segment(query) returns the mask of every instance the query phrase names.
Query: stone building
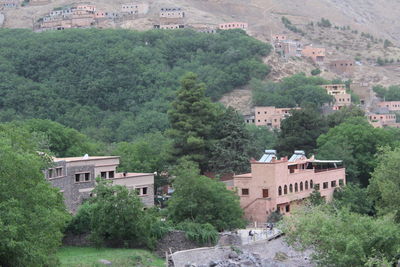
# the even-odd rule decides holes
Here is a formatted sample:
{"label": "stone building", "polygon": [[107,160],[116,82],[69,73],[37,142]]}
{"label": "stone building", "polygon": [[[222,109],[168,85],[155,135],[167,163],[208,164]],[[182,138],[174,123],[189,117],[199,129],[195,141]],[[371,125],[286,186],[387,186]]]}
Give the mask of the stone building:
{"label": "stone building", "polygon": [[66,206],[70,212],[75,213],[77,209],[84,199],[91,197],[91,192],[94,188],[96,184],[96,178],[99,177],[112,181],[113,184],[126,186],[128,189],[137,190],[139,196],[144,204],[149,207],[154,205],[154,175],[149,173],[118,173],[116,170],[119,164],[119,156],[90,156],[85,155],[84,157],[53,158],[53,167],[46,170],[45,174],[46,178],[54,187],[58,187],[64,196]]}
{"label": "stone building", "polygon": [[314,47],[311,45],[309,45],[304,47],[301,53],[302,53],[303,57],[310,58],[316,63],[323,63],[325,58],[326,51],[325,48],[322,48]]}
{"label": "stone building", "polygon": [[328,94],[333,96],[335,100],[333,106],[333,110],[340,110],[342,107],[351,105],[351,95],[346,92],[346,86],[343,84],[331,84],[327,85],[323,85],[323,86],[327,91]]}
{"label": "stone building", "polygon": [[[277,108],[273,106],[269,106],[265,107],[255,107],[254,120],[255,125],[258,126],[266,126],[272,129],[280,129],[281,125],[281,122],[286,118],[290,116],[290,111],[292,110],[301,109],[299,108]],[[253,119],[253,118],[249,117],[245,118],[247,123],[251,123]]]}
{"label": "stone building", "polygon": [[245,32],[248,28],[248,23],[242,22],[231,22],[229,23],[223,23],[218,25],[218,28],[221,30],[240,29],[245,30]]}
{"label": "stone building", "polygon": [[273,212],[277,212],[283,214],[289,214],[293,207],[300,204],[311,195],[314,189],[319,191],[322,197],[328,201],[332,199],[335,188],[346,184],[346,179],[345,168],[342,168],[342,160],[317,160],[313,157],[309,158],[306,157],[304,151],[295,151],[289,160],[286,156],[278,160],[275,150],[266,150],[260,161],[251,161],[251,173],[235,175],[233,179],[233,187],[237,192],[240,198],[240,204],[244,211],[245,218],[251,222],[265,223],[269,215]]}
{"label": "stone building", "polygon": [[353,60],[334,60],[336,61],[331,61],[329,64],[329,69],[333,72],[340,75],[345,75],[350,76],[354,73],[355,61]]}
{"label": "stone building", "polygon": [[185,16],[185,12],[180,8],[176,8],[176,7],[174,8],[161,8],[159,13],[159,17],[162,18],[173,18],[177,19],[180,18],[184,18]]}

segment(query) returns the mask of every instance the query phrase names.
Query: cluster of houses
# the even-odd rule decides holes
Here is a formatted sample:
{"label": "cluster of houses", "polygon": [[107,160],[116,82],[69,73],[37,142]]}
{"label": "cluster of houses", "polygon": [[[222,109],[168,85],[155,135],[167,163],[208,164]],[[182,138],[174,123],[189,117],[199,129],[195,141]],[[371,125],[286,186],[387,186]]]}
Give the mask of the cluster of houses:
{"label": "cluster of houses", "polygon": [[149,9],[149,5],[140,3],[131,3],[127,4],[122,4],[119,12],[110,12],[97,9],[95,5],[89,4],[80,4],[70,7],[66,7],[54,10],[45,16],[38,20],[38,24],[35,27],[37,31],[54,30],[61,30],[69,28],[87,28],[95,26],[104,21],[127,18],[134,18],[148,13]]}
{"label": "cluster of houses", "polygon": [[[286,35],[282,34],[276,34],[271,36],[271,42],[274,49],[282,58],[286,59],[294,57],[302,57],[311,59],[315,63],[321,65],[325,63],[326,55],[326,49],[322,47],[318,47],[311,45],[313,44],[304,45],[298,40],[290,40]],[[330,70],[336,74],[345,76],[350,77],[354,73],[355,61],[353,60],[341,59],[343,60],[336,60],[330,61],[327,65]]]}
{"label": "cluster of houses", "polygon": [[[327,200],[331,200],[334,189],[345,184],[345,170],[342,166],[342,162],[338,160],[318,160],[306,157],[304,151],[295,151],[294,155],[289,159],[285,157],[278,159],[276,151],[267,149],[259,161],[251,160],[251,173],[237,175],[225,182],[228,188],[236,191],[240,198],[240,204],[244,211],[246,218],[250,221],[265,223],[269,215],[273,212],[284,214],[290,213],[291,207],[297,205],[307,198],[313,190],[319,190],[322,196]],[[100,177],[109,181],[113,184],[125,186],[131,190],[135,190],[146,208],[154,206],[154,173],[140,173],[116,172],[120,160],[118,156],[90,156],[86,155],[82,157],[53,158],[53,166],[45,171],[45,178],[62,192],[67,209],[72,213],[76,213],[80,205],[87,199],[93,196],[93,191],[96,185],[96,178]]]}

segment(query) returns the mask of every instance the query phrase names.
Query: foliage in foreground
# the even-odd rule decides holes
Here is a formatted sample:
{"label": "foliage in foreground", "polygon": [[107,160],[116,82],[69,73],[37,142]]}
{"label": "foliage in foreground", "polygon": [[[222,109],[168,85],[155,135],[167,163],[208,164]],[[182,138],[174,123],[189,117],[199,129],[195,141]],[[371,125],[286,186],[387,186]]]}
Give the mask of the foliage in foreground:
{"label": "foliage in foreground", "polygon": [[218,231],[227,230],[243,227],[245,225],[242,218],[243,212],[239,204],[239,198],[234,192],[227,190],[224,183],[199,175],[199,171],[193,163],[184,160],[177,168],[174,184],[175,191],[173,197],[170,199],[168,208],[169,216],[174,222],[192,221],[203,224],[208,223],[214,226]]}
{"label": "foliage in foreground", "polygon": [[0,130],[0,265],[6,267],[40,266],[53,265],[57,263],[55,254],[61,243],[63,229],[69,217],[67,213],[61,196],[57,189],[53,188],[44,180],[42,170],[48,166],[48,161],[38,155],[34,139],[29,132],[13,127],[1,125]]}
{"label": "foliage in foreground", "polygon": [[393,222],[392,218],[388,217],[382,217],[376,218],[349,212],[347,209],[334,210],[331,206],[325,205],[319,206],[306,206],[294,211],[292,215],[285,217],[281,226],[286,235],[288,243],[301,249],[305,249],[309,248],[314,250],[313,260],[321,266],[335,266],[339,267],[356,266],[390,266],[395,263],[400,252],[400,226]]}

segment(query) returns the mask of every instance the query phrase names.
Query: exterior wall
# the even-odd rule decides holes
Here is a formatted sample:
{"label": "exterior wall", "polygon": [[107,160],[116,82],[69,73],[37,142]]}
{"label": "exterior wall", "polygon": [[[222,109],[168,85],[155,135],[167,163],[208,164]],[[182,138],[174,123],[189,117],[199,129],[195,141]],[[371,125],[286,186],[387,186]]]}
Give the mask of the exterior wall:
{"label": "exterior wall", "polygon": [[254,120],[256,126],[266,126],[277,129],[280,129],[281,125],[281,121],[290,116],[290,111],[296,109],[300,109],[298,108],[286,108],[264,107],[255,107],[255,116]]}
{"label": "exterior wall", "polygon": [[156,26],[159,26],[154,28],[163,29],[180,29],[185,28],[185,26],[181,24],[163,24],[159,25]]}
{"label": "exterior wall", "polygon": [[287,40],[287,36],[282,34],[275,34],[271,36],[271,41],[274,42],[279,42]]}
{"label": "exterior wall", "polygon": [[350,85],[351,90],[356,94],[359,96],[361,104],[364,105],[369,106],[374,96],[374,94],[371,87],[368,83],[354,83]]}
{"label": "exterior wall", "polygon": [[325,58],[325,54],[326,52],[325,48],[319,48],[311,46],[305,46],[302,51],[302,55],[305,57],[309,57],[310,58],[315,62],[323,62]]}
{"label": "exterior wall", "polygon": [[323,85],[323,86],[327,91],[328,94],[334,96],[335,102],[333,106],[333,110],[339,110],[344,106],[350,106],[351,104],[351,95],[347,93],[346,92],[346,86],[343,84],[331,84],[327,85]]}
{"label": "exterior wall", "polygon": [[129,4],[123,4],[121,7],[121,12],[125,13],[134,14],[147,14],[149,10],[149,6],[148,4],[140,3],[131,3]]}
{"label": "exterior wall", "polygon": [[396,120],[396,114],[391,113],[385,114],[383,114],[369,113],[367,116],[368,119],[372,126],[373,126],[376,128],[391,127],[400,128],[400,123],[397,123]]}
{"label": "exterior wall", "polygon": [[334,95],[335,101],[334,109],[337,110],[341,109],[344,106],[350,106],[351,104],[351,95],[346,93],[344,94],[338,94]]}
{"label": "exterior wall", "polygon": [[[340,168],[320,170],[312,169],[304,169],[308,161],[299,161],[295,163],[288,162],[286,157],[281,160],[273,160],[269,163],[252,162],[250,174],[240,175],[234,176],[234,186],[240,197],[240,204],[244,211],[246,219],[260,223],[264,223],[271,212],[278,211],[283,214],[289,214],[292,207],[299,204],[310,195],[316,185],[319,185],[319,190],[322,196],[328,201],[332,199],[334,189],[340,185],[339,179],[345,184],[345,168]],[[299,169],[290,170],[288,166],[295,164]],[[242,189],[248,189],[248,195],[244,195]],[[268,188],[268,196],[264,197],[263,195]],[[324,188],[324,183],[328,183],[326,188]],[[313,187],[310,186],[312,180]],[[306,182],[308,186],[305,186]]]}
{"label": "exterior wall", "polygon": [[15,8],[19,6],[20,5],[20,1],[16,0],[0,0],[0,7],[5,8]]}
{"label": "exterior wall", "polygon": [[248,29],[248,24],[243,22],[230,22],[232,23],[227,23],[219,24],[218,28],[221,30],[237,29],[241,29],[246,30]]}
{"label": "exterior wall", "polygon": [[338,60],[330,62],[329,66],[330,70],[338,74],[348,74],[350,75],[354,73],[354,69],[355,63],[353,60]]}
{"label": "exterior wall", "polygon": [[94,13],[96,10],[96,6],[92,5],[77,5],[76,8],[76,10],[81,10],[90,12]]}
{"label": "exterior wall", "polygon": [[323,85],[323,87],[328,91],[326,92],[330,95],[342,94],[346,93],[346,88],[345,84],[329,84],[327,85]]}
{"label": "exterior wall", "polygon": [[379,102],[378,105],[380,107],[386,108],[390,111],[400,111],[400,101],[386,101],[382,102]]}
{"label": "exterior wall", "polygon": [[160,18],[184,18],[185,16],[185,12],[180,8],[161,8],[159,15]]}

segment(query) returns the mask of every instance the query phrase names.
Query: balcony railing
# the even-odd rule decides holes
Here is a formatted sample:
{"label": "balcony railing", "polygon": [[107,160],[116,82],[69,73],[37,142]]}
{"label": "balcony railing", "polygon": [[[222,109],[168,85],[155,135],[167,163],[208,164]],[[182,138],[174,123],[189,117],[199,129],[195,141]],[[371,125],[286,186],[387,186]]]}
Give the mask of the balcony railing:
{"label": "balcony railing", "polygon": [[345,167],[341,166],[340,167],[334,168],[320,169],[314,169],[315,174],[316,173],[328,171],[342,169]]}

